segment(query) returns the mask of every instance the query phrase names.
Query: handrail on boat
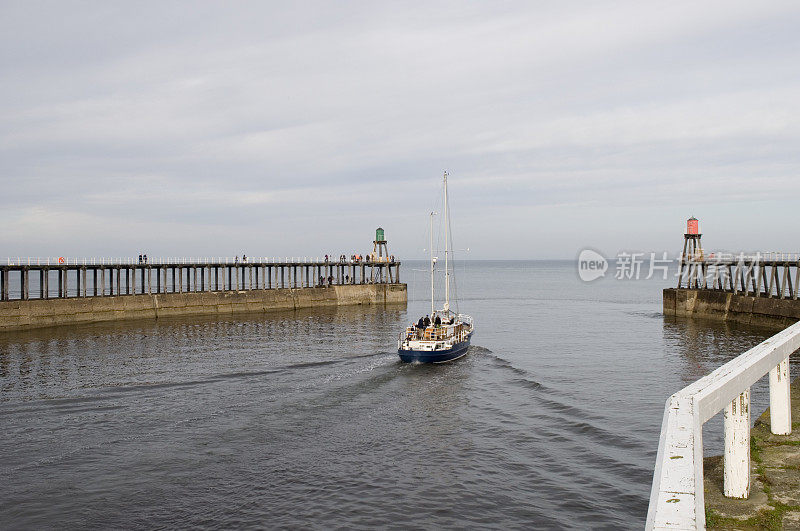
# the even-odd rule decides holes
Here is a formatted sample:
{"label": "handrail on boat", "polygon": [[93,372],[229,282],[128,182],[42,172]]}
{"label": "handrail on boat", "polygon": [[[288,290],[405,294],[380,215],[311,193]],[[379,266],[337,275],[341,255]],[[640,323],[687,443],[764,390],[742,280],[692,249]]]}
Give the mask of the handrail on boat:
{"label": "handrail on boat", "polygon": [[[455,325],[441,325],[437,326],[433,325],[429,326],[424,329],[421,337],[419,337],[419,329],[414,325],[408,326],[398,337],[400,341],[411,339],[426,341],[440,341],[458,337],[458,341],[463,340],[463,335],[473,327],[473,322],[471,317],[466,315],[458,314],[458,318],[462,320],[462,323]],[[454,332],[448,336],[448,331]]]}

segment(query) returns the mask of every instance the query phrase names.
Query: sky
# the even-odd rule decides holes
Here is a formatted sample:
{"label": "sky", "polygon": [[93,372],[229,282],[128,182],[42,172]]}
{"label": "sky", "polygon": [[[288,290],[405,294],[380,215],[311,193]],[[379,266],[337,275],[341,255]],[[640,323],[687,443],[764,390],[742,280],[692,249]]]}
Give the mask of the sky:
{"label": "sky", "polygon": [[572,259],[586,246],[612,257],[622,251],[680,251],[687,217],[699,217],[706,249],[800,251],[800,31],[800,5],[796,2],[464,2],[224,2],[0,1],[0,256],[122,257],[145,252],[150,256],[315,256],[371,252],[375,227],[384,227],[390,251],[402,260],[426,256],[429,211],[441,211],[441,177],[448,170],[453,239],[460,257],[472,259]]}

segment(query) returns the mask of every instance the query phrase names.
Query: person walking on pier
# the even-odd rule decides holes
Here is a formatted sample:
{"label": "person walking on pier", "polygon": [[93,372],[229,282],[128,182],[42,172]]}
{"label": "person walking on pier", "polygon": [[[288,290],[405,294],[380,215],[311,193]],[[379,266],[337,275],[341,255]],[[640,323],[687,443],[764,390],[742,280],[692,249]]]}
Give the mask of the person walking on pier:
{"label": "person walking on pier", "polygon": [[147,263],[147,256],[145,253],[143,256],[143,261],[146,265]]}
{"label": "person walking on pier", "polygon": [[143,260],[142,254],[139,254],[138,257],[138,263],[142,264],[142,258]]}

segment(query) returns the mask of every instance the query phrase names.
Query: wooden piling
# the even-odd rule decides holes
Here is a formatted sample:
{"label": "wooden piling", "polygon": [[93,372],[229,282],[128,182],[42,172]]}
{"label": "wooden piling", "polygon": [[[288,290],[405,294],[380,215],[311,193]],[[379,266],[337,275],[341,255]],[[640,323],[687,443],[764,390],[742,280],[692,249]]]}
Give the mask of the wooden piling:
{"label": "wooden piling", "polygon": [[21,270],[21,296],[22,300],[29,300],[29,269],[25,268]]}
{"label": "wooden piling", "polygon": [[[304,262],[293,260],[288,262],[186,263],[166,263],[154,265],[142,263],[128,264],[59,265],[55,266],[19,264],[0,267],[0,300],[11,300],[9,276],[19,274],[19,295],[15,292],[13,297],[28,301],[32,296],[30,274],[38,274],[38,299],[50,299],[49,272],[54,269],[58,277],[57,298],[71,298],[69,286],[71,273],[75,274],[75,297],[99,296],[111,296],[222,291],[247,291],[277,289],[301,289],[321,286],[334,285],[377,283],[382,282],[399,283],[399,264],[364,261]],[[778,287],[773,293],[775,297],[796,298],[796,284],[793,280],[791,271],[784,272],[776,278],[776,273],[771,272],[772,281]],[[168,277],[170,270],[172,275],[171,290]],[[754,284],[759,277],[754,275],[751,280]],[[87,282],[88,271],[93,277]],[[744,276],[745,285],[750,277]]]}
{"label": "wooden piling", "polygon": [[9,300],[9,275],[10,271],[4,267],[0,272],[0,299],[5,301]]}

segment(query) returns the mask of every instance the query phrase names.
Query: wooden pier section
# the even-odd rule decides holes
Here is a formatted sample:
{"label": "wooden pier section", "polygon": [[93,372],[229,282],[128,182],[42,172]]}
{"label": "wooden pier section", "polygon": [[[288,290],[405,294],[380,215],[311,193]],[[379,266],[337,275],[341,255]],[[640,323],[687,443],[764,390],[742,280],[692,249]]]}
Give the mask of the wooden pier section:
{"label": "wooden pier section", "polygon": [[[340,285],[399,283],[400,262],[391,260],[299,261],[278,261],[262,259],[257,261],[172,260],[161,263],[143,263],[131,260],[115,263],[91,263],[75,259],[53,264],[29,263],[16,262],[0,266],[0,301],[78,297],[97,297],[142,294],[155,294],[288,288],[317,287]],[[10,289],[12,277],[18,275],[19,293],[13,294]]]}
{"label": "wooden pier section", "polygon": [[678,280],[678,288],[719,290],[747,296],[797,300],[800,281],[800,258],[796,255],[776,253],[772,255],[743,256],[728,258],[708,258],[686,259],[681,261]]}
{"label": "wooden pier section", "polygon": [[114,263],[80,263],[76,259],[64,264],[18,263],[0,265],[0,330],[16,330],[57,325],[181,315],[205,315],[256,312],[345,305],[407,303],[407,286],[400,283],[400,262],[391,260],[294,261],[259,260],[239,261],[205,260],[169,260],[147,263],[121,260]]}
{"label": "wooden pier section", "polygon": [[779,328],[784,328],[800,320],[800,300],[797,295],[800,282],[800,259],[796,256],[776,253],[772,255],[741,256],[732,258],[715,258],[683,260],[680,265],[678,287],[665,289],[663,293],[663,313],[668,316],[697,317],[738,322],[751,325]]}

